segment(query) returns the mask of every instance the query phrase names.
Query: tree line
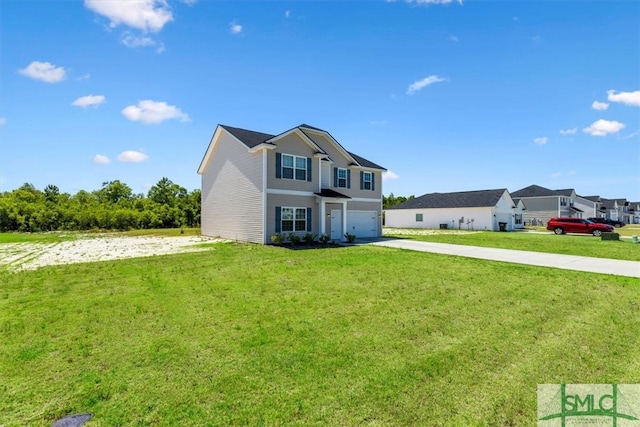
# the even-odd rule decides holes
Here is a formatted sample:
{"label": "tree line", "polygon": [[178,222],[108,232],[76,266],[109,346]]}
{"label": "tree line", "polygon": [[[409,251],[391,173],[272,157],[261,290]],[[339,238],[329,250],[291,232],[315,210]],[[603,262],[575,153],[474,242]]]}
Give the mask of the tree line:
{"label": "tree line", "polygon": [[383,194],[383,209],[387,209],[394,206],[409,200],[416,198],[412,195],[408,196],[409,197],[401,196],[396,196],[392,193],[391,192],[389,196],[384,196]]}
{"label": "tree line", "polygon": [[200,223],[201,191],[197,189],[190,192],[163,176],[160,181],[150,188],[147,194],[134,194],[130,186],[118,180],[105,182],[99,190],[91,192],[80,190],[75,194],[61,193],[56,185],[48,185],[42,191],[27,183],[12,191],[0,193],[0,231],[5,232],[9,231],[32,232],[67,230],[88,230],[95,229],[118,230],[188,227],[198,227]]}

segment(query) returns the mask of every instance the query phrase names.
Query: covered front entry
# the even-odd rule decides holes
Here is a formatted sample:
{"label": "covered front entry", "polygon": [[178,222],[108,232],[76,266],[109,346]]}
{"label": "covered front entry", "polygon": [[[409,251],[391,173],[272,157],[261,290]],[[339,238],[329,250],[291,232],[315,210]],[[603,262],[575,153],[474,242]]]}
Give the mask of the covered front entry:
{"label": "covered front entry", "polygon": [[344,241],[344,235],[347,231],[347,201],[351,198],[341,194],[332,190],[324,189],[319,193],[315,193],[317,201],[319,205],[319,230],[321,235],[325,234],[330,236],[332,240]]}

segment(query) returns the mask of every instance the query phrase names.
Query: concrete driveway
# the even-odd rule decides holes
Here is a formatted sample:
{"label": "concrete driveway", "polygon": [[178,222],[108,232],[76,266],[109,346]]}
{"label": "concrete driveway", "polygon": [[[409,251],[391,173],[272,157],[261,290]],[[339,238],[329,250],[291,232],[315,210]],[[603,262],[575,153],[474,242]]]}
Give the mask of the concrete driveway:
{"label": "concrete driveway", "polygon": [[516,250],[480,247],[427,242],[399,239],[385,239],[371,242],[368,244],[379,246],[418,251],[498,261],[529,265],[551,267],[563,269],[640,278],[640,262],[632,261],[546,253]]}

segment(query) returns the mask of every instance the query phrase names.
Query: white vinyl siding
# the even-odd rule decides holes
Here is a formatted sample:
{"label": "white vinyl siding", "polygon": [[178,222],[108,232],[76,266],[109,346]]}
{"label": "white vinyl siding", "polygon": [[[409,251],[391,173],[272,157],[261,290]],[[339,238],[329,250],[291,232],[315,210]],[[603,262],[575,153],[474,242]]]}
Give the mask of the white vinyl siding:
{"label": "white vinyl siding", "polygon": [[263,157],[262,153],[250,153],[245,146],[237,141],[222,129],[208,163],[202,172],[202,208],[201,231],[202,235],[214,237],[220,237],[235,240],[263,243],[262,173],[263,169],[262,162]]}

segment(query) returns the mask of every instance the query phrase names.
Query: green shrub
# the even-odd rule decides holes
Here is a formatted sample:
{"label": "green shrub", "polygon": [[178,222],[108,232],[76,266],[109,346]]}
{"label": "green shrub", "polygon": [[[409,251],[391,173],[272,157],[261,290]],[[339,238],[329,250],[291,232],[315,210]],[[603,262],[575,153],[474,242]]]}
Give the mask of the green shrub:
{"label": "green shrub", "polygon": [[310,233],[306,233],[302,238],[305,243],[309,245],[310,245],[316,240],[317,236],[317,235]]}
{"label": "green shrub", "polygon": [[292,245],[294,246],[300,243],[301,239],[297,234],[293,233],[289,233],[288,238]]}
{"label": "green shrub", "polygon": [[356,239],[356,235],[348,233],[345,233],[344,237],[346,238],[349,243],[353,243]]}
{"label": "green shrub", "polygon": [[276,245],[280,246],[284,242],[286,237],[285,236],[283,233],[276,233],[271,236],[271,241]]}

